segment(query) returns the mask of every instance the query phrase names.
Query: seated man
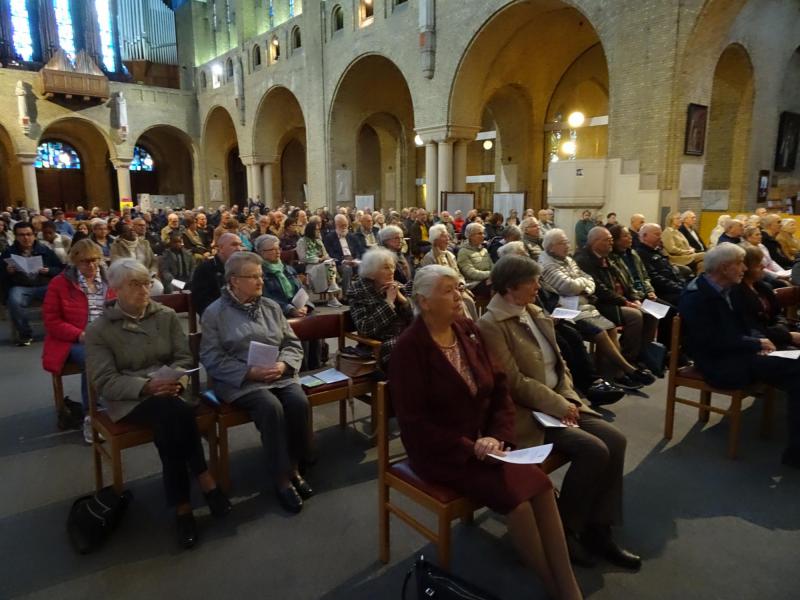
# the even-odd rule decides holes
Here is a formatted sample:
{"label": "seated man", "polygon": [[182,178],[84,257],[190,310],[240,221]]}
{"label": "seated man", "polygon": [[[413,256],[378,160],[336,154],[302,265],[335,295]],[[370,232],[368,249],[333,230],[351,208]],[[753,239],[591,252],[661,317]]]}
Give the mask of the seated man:
{"label": "seated man", "polygon": [[123,221],[117,222],[116,231],[117,237],[111,245],[110,257],[112,263],[124,258],[131,258],[142,264],[150,273],[153,284],[151,295],[159,295],[164,293],[164,287],[159,277],[159,262],[147,240],[138,236],[130,223]]}
{"label": "seated man", "polygon": [[430,251],[431,245],[428,234],[431,224],[428,220],[428,216],[425,209],[417,209],[414,221],[409,226],[409,255],[415,259],[420,259]]}
{"label": "seated man", "polygon": [[744,228],[744,223],[737,219],[731,219],[724,225],[724,232],[719,236],[718,244],[726,242],[736,244],[740,244],[742,240],[742,236]]}
{"label": "seated man", "polygon": [[225,263],[230,256],[242,250],[242,242],[238,235],[227,233],[220,236],[217,243],[218,251],[213,258],[202,263],[195,269],[191,282],[192,300],[198,315],[202,315],[206,308],[220,296],[221,290],[225,283]]}
{"label": "seated man", "polygon": [[161,229],[160,236],[162,242],[165,246],[169,244],[169,240],[170,236],[173,232],[182,233],[182,229],[179,216],[175,213],[170,213],[167,217],[167,225]]}
{"label": "seated man", "polygon": [[192,253],[185,249],[183,245],[183,234],[179,232],[172,232],[169,237],[169,246],[162,256],[160,264],[161,277],[164,287],[164,292],[168,294],[183,288],[177,288],[172,285],[173,280],[177,280],[187,284],[191,281],[195,266],[195,261]]}
{"label": "seated man", "polygon": [[653,288],[658,297],[673,305],[677,305],[680,296],[685,286],[685,282],[676,272],[669,260],[660,249],[662,230],[658,224],[650,223],[642,226],[639,232],[639,244],[636,249],[645,266]]}
{"label": "seated man", "polygon": [[705,252],[707,248],[696,229],[696,225],[697,219],[696,215],[693,211],[689,210],[681,214],[681,225],[679,230],[684,236],[692,248],[697,252]]}
{"label": "seated man", "polygon": [[57,232],[56,223],[52,221],[47,221],[42,224],[42,230],[38,237],[40,242],[52,250],[60,260],[62,264],[66,264],[68,260],[68,254],[71,242],[71,237]]}
{"label": "seated man", "polygon": [[784,269],[791,269],[794,262],[792,258],[785,255],[779,243],[776,238],[781,233],[781,219],[779,215],[775,214],[769,214],[761,217],[762,239],[762,243],[767,249],[771,257],[778,265]]}
{"label": "seated man", "polygon": [[[35,239],[33,229],[30,223],[20,221],[14,224],[14,243],[5,250],[0,257],[3,261],[0,281],[3,295],[7,297],[7,306],[17,334],[17,346],[30,346],[33,339],[32,330],[25,310],[33,300],[43,300],[50,280],[62,271],[63,265],[54,252]],[[28,258],[41,257],[42,267],[34,272],[26,272],[12,259],[12,255]]]}
{"label": "seated man", "polygon": [[520,228],[511,224],[505,228],[500,237],[495,237],[491,242],[488,249],[490,257],[494,263],[499,259],[498,251],[501,247],[509,243],[522,240],[522,232]]}
{"label": "seated man", "polygon": [[360,255],[362,255],[369,249],[378,245],[378,240],[379,228],[373,225],[373,218],[371,214],[366,213],[361,217],[360,224],[361,226],[359,230],[355,235],[360,247]]}
{"label": "seated man", "polygon": [[341,279],[342,292],[346,296],[349,286],[354,274],[358,268],[358,261],[361,256],[361,246],[354,234],[349,231],[350,222],[348,216],[338,213],[334,218],[335,230],[325,235],[323,241],[328,254],[334,259]]}
{"label": "seated man", "polygon": [[57,232],[62,235],[71,238],[74,236],[75,232],[71,224],[66,220],[64,211],[60,209],[56,209],[53,213],[54,219],[54,225]]}
{"label": "seated man", "polygon": [[766,356],[776,348],[769,338],[750,332],[742,313],[734,310],[730,297],[731,289],[741,282],[745,271],[745,249],[729,243],[722,243],[706,253],[705,272],[690,283],[680,299],[679,311],[684,321],[684,342],[686,351],[709,384],[725,389],[736,389],[760,382],[779,388],[787,393],[789,443],[782,457],[783,464],[800,469],[800,364],[798,360]]}

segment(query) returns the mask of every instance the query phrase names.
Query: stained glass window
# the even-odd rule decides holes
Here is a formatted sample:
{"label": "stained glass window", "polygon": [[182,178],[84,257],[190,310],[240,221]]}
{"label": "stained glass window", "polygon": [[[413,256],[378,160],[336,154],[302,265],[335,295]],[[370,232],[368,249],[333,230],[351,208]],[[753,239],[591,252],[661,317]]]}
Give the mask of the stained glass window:
{"label": "stained glass window", "polygon": [[28,13],[26,0],[11,0],[10,5],[10,10],[12,34],[12,38],[15,51],[24,61],[28,61],[32,60],[33,54],[33,42],[31,36],[29,13]]}
{"label": "stained glass window", "polygon": [[130,171],[140,171],[151,172],[155,170],[155,164],[153,159],[147,150],[138,145],[134,147],[133,159],[130,165]]}
{"label": "stained glass window", "polygon": [[36,168],[49,169],[81,169],[81,163],[80,158],[75,149],[68,144],[62,142],[52,141],[47,141],[39,145],[37,149],[37,158],[34,164]]}
{"label": "stained glass window", "polygon": [[268,9],[269,26],[270,28],[274,27],[274,17],[275,17],[273,0],[269,0]]}
{"label": "stained glass window", "polygon": [[289,16],[291,18],[295,16],[295,1],[293,0],[288,0]]}
{"label": "stained glass window", "polygon": [[110,0],[95,0],[95,6],[98,22],[98,27],[101,44],[102,61],[104,66],[107,71],[112,72],[116,71],[115,50],[113,36],[113,19],[110,9]]}
{"label": "stained glass window", "polygon": [[70,60],[74,60],[76,53],[74,39],[75,37],[72,16],[70,10],[70,0],[53,0],[53,4],[59,40],[59,45]]}

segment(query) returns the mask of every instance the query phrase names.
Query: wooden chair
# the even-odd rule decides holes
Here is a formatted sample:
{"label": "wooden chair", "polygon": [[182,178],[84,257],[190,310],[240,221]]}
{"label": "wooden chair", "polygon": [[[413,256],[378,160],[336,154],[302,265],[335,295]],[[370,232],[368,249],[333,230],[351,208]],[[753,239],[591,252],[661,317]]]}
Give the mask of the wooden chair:
{"label": "wooden chair", "polygon": [[786,287],[776,289],[775,292],[778,302],[785,313],[785,316],[791,321],[797,321],[798,317],[798,306],[800,306],[800,286],[791,285]]}
{"label": "wooden chair", "polygon": [[[438,564],[445,569],[449,567],[451,552],[451,522],[457,518],[468,524],[473,522],[474,511],[481,507],[451,489],[424,481],[413,472],[407,459],[403,457],[389,458],[388,422],[389,418],[387,382],[379,382],[374,401],[376,409],[379,488],[379,558],[384,563],[388,563],[390,556],[390,515],[394,515],[421,534],[436,546]],[[395,490],[415,503],[436,514],[437,528],[435,532],[391,500],[390,491]],[[540,467],[548,474],[569,462],[564,456],[553,453]]]}
{"label": "wooden chair", "polygon": [[53,373],[51,374],[54,397],[54,402],[57,416],[65,409],[65,398],[63,388],[63,382],[62,378],[66,376],[76,375],[80,375],[83,371],[78,364],[67,360],[64,365],[60,373]]}
{"label": "wooden chair", "polygon": [[[664,438],[668,440],[672,438],[676,403],[698,408],[698,422],[708,423],[710,411],[729,417],[728,457],[732,459],[737,458],[742,414],[741,409],[743,400],[750,396],[764,396],[764,405],[761,426],[761,438],[767,438],[771,433],[772,417],[774,410],[774,390],[770,387],[761,384],[735,390],[717,388],[706,383],[700,371],[693,366],[678,367],[678,359],[680,354],[681,318],[677,315],[673,320],[665,417]],[[686,387],[700,391],[700,402],[679,397],[677,393],[677,387]],[[718,407],[711,404],[712,393],[731,397],[729,408]]]}
{"label": "wooden chair", "polygon": [[173,309],[177,314],[186,314],[188,318],[188,328],[190,334],[197,332],[198,319],[195,307],[193,305],[191,292],[185,291],[177,294],[167,294],[152,296],[152,300]]}

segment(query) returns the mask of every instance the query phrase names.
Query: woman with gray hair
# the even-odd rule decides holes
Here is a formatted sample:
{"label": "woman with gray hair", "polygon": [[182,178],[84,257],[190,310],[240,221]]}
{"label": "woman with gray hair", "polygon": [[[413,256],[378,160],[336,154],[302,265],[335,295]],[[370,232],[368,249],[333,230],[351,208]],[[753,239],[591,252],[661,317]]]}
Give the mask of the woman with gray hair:
{"label": "woman with gray hair", "polygon": [[386,366],[398,336],[410,323],[413,317],[411,303],[404,294],[402,284],[395,280],[395,253],[388,249],[377,247],[367,251],[362,257],[358,275],[353,281],[348,291],[348,301],[351,316],[359,335],[377,340],[382,342],[380,354],[382,369]]}
{"label": "woman with gray hair", "polygon": [[531,216],[524,219],[520,225],[520,228],[523,234],[522,241],[530,258],[537,260],[542,251],[542,243],[540,223],[536,218]]}
{"label": "woman with gray hair", "polygon": [[286,318],[293,318],[304,317],[314,309],[314,305],[308,300],[304,306],[296,307],[292,302],[302,286],[296,271],[292,266],[283,263],[281,259],[280,240],[275,235],[267,234],[257,237],[254,241],[254,250],[263,260],[262,264],[264,281],[263,288],[263,295],[278,304]]}
{"label": "woman with gray hair", "polygon": [[[201,361],[213,383],[213,389],[220,400],[248,412],[260,433],[268,469],[280,504],[289,512],[299,513],[304,501],[313,495],[312,487],[299,475],[299,465],[308,456],[310,436],[308,400],[299,383],[298,376],[303,356],[301,344],[276,302],[262,296],[263,280],[262,261],[256,254],[241,252],[231,256],[225,263],[225,278],[227,285],[222,289],[221,296],[207,308],[202,317]],[[254,344],[273,348],[277,353],[272,362],[251,359],[250,350]]]}
{"label": "woman with gray hair", "polygon": [[150,272],[135,259],[117,260],[108,270],[108,283],[118,298],[86,330],[86,363],[89,376],[105,405],[107,414],[112,421],[153,427],[154,442],[162,460],[164,485],[169,505],[176,507],[178,541],[186,549],[196,544],[197,533],[190,500],[190,473],[196,478],[214,515],[220,517],[231,511],[231,504],[218,487],[207,467],[188,388],[188,377],[161,376],[157,373],[164,365],[179,372],[194,366],[187,339],[175,311],[150,300]]}
{"label": "woman with gray hair", "polygon": [[450,488],[479,504],[506,515],[509,534],[523,562],[537,573],[551,597],[565,599],[581,598],[581,593],[573,575],[552,485],[544,472],[534,465],[517,465],[497,461],[489,454],[502,455],[515,445],[514,407],[509,396],[505,375],[499,370],[476,325],[463,317],[458,274],[447,266],[431,265],[420,269],[414,279],[414,297],[419,314],[413,324],[400,336],[390,362],[389,385],[410,467],[422,480]]}
{"label": "woman with gray hair", "polygon": [[484,247],[484,228],[483,224],[472,222],[465,227],[465,235],[466,239],[457,256],[457,265],[466,282],[466,286],[477,295],[489,296],[489,281],[492,264],[488,249]]}
{"label": "woman with gray hair", "polygon": [[412,283],[411,270],[409,263],[404,254],[407,250],[407,245],[405,241],[403,229],[396,225],[388,225],[379,232],[378,237],[380,245],[393,253],[395,257],[395,270],[394,279],[406,287],[406,292],[410,293]]}
{"label": "woman with gray hair", "polygon": [[[420,264],[421,267],[437,264],[449,267],[458,273],[457,263],[454,255],[448,249],[449,242],[453,239],[445,225],[438,224],[431,227],[429,233],[429,239],[432,245],[431,249],[423,258]],[[463,277],[459,273],[462,290],[462,299],[465,310],[465,315],[475,321],[478,317],[473,294],[466,287],[466,282]]]}

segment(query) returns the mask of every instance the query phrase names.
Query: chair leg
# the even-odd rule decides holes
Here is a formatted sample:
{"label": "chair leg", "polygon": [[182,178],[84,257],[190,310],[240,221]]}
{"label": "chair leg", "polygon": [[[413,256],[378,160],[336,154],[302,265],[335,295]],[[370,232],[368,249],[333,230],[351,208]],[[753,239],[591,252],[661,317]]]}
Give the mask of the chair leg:
{"label": "chair leg", "polygon": [[379,540],[379,558],[382,563],[387,564],[390,559],[390,515],[387,507],[389,500],[389,487],[384,484],[379,484],[379,512],[378,516]]}
{"label": "chair leg", "polygon": [[448,514],[443,512],[438,514],[438,528],[437,551],[437,561],[439,566],[444,569],[449,569],[450,564],[451,542],[451,521]]}
{"label": "chair leg", "polygon": [[[711,398],[711,391],[701,391],[700,398],[700,404],[706,407],[710,406]],[[710,412],[702,407],[698,409],[698,422],[707,423],[709,419]]]}
{"label": "chair leg", "polygon": [[61,375],[53,374],[52,376],[52,380],[54,396],[54,401],[57,415],[61,413],[65,406],[63,388],[63,381]]}
{"label": "chair leg", "polygon": [[760,437],[763,439],[767,439],[771,438],[774,413],[775,393],[773,389],[769,388],[766,392],[763,401],[763,408],[760,432]]}
{"label": "chair leg", "polygon": [[218,445],[216,426],[214,424],[207,432],[207,438],[209,449],[209,469],[213,477],[217,480],[219,476]]}
{"label": "chair leg", "polygon": [[728,458],[733,459],[737,458],[738,449],[738,445],[741,427],[741,409],[742,397],[741,393],[737,392],[732,396],[731,406],[729,410],[730,424],[728,451]]}
{"label": "chair leg", "polygon": [[92,445],[94,472],[95,483],[96,491],[100,491],[104,487],[103,476],[103,468],[101,451],[99,445],[99,441],[95,440]]}
{"label": "chair leg", "polygon": [[111,441],[111,454],[112,462],[113,484],[114,490],[119,494],[123,493],[124,488],[122,464],[122,452],[120,448],[115,445],[113,441]]}
{"label": "chair leg", "polygon": [[670,384],[668,388],[665,416],[664,433],[664,439],[670,440],[673,436],[674,423],[675,405],[676,387]]}
{"label": "chair leg", "polygon": [[339,400],[339,424],[342,429],[346,428],[347,422],[347,400]]}
{"label": "chair leg", "polygon": [[219,428],[218,450],[219,456],[219,465],[218,463],[219,478],[218,483],[225,493],[229,493],[231,486],[229,467],[229,459],[228,432],[227,428],[220,423]]}

